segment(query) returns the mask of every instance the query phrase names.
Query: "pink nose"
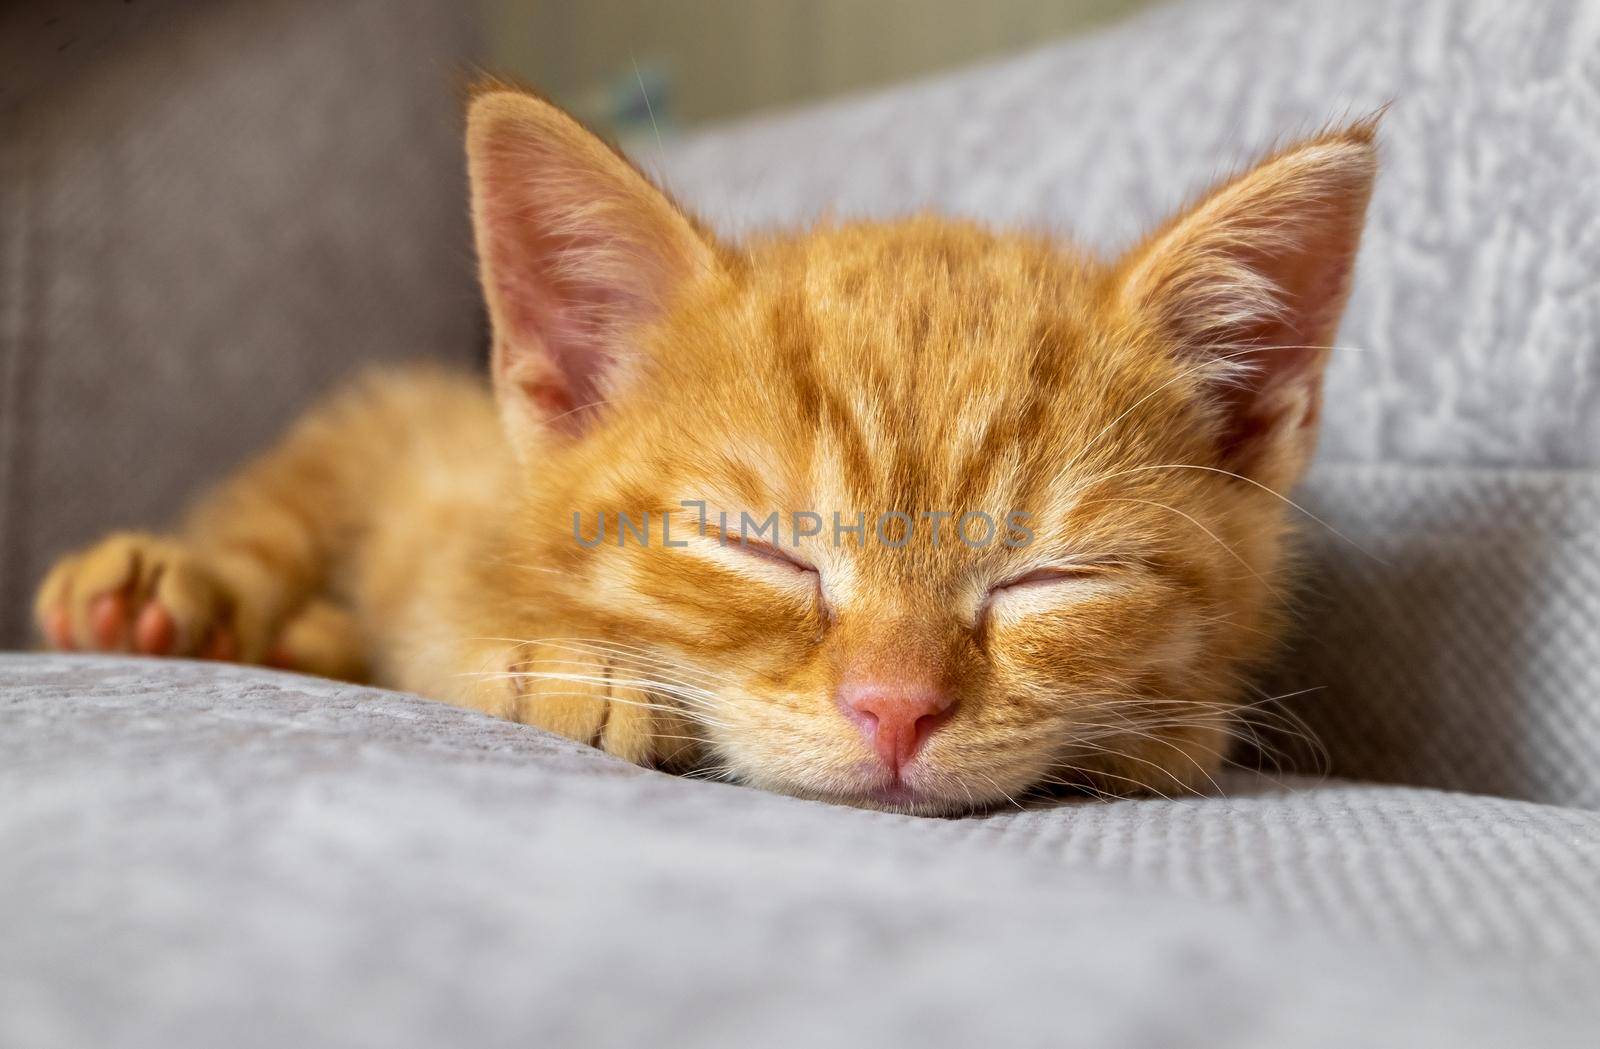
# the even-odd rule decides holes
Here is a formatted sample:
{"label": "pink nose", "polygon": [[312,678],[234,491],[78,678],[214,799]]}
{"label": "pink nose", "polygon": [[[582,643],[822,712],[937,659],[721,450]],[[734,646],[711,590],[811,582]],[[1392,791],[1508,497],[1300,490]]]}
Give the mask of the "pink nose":
{"label": "pink nose", "polygon": [[841,685],[838,698],[847,716],[856,723],[887,767],[896,773],[914,757],[926,739],[944,721],[954,699],[933,686],[867,681]]}

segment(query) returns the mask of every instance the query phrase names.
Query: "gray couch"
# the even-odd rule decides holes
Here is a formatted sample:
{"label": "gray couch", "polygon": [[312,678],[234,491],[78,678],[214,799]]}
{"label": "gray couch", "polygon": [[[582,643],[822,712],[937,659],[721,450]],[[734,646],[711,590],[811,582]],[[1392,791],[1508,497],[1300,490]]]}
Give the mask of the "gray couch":
{"label": "gray couch", "polygon": [[[923,820],[843,809],[639,770],[538,732],[402,695],[233,666],[96,657],[0,657],[0,1046],[582,1045],[1593,1046],[1600,1036],[1600,220],[1600,2],[1221,0],[1164,8],[1100,34],[950,77],[713,132],[644,160],[721,228],[737,231],[825,212],[882,214],[926,207],[1071,229],[1108,248],[1283,131],[1394,101],[1384,129],[1385,170],[1329,395],[1323,461],[1306,489],[1308,601],[1299,637],[1274,685],[1327,743],[1332,777],[1230,775],[1221,797],[1043,804],[963,820]],[[441,5],[405,8],[429,33],[389,32],[375,3],[331,21],[280,1],[250,8],[313,53],[413,55],[384,88],[411,117],[349,119],[374,136],[333,173],[345,196],[288,251],[263,230],[294,223],[313,181],[265,203],[234,245],[154,299],[84,292],[218,246],[201,234],[159,232],[164,193],[222,213],[250,198],[230,177],[191,193],[177,158],[129,146],[128,169],[160,161],[136,228],[114,237],[101,139],[55,125],[6,186],[36,224],[5,253],[30,298],[6,306],[6,389],[4,547],[8,611],[54,549],[173,498],[290,412],[303,389],[354,359],[420,347],[467,357],[477,351],[450,146],[437,143],[439,176],[374,189],[397,139],[423,143],[445,62],[420,56],[459,29]],[[168,115],[124,101],[109,129],[147,118],[178,147],[223,134],[209,165],[234,149],[226,92],[185,102],[197,82],[171,81]],[[322,59],[295,65],[314,127],[343,91]],[[272,47],[241,31],[223,38],[261,60],[252,100],[270,110]],[[264,295],[280,300],[230,342],[220,321]],[[109,488],[63,497],[62,469]],[[276,146],[315,149],[317,134],[279,129]],[[355,275],[397,238],[393,271]],[[147,465],[161,496],[137,494],[131,464]],[[302,168],[256,140],[289,180]]]}

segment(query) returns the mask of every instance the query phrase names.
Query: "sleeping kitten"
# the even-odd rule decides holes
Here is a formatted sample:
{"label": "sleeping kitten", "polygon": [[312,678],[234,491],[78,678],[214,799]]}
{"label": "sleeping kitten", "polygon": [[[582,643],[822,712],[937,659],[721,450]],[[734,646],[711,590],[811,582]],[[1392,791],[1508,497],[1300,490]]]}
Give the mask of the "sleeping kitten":
{"label": "sleeping kitten", "polygon": [[604,144],[544,100],[496,88],[472,102],[467,142],[482,279],[493,327],[493,395],[473,379],[425,370],[374,375],[307,416],[282,442],[211,495],[174,537],[121,533],[59,564],[41,587],[36,613],[54,647],[266,662],[405,689],[552,730],[634,762],[719,776],[791,794],[926,814],[969,812],[1060,782],[1108,793],[1194,789],[1219,767],[1246,699],[1246,676],[1278,635],[1288,493],[1313,452],[1322,367],[1345,300],[1375,168],[1372,122],[1324,133],[1283,150],[1212,191],[1112,264],[1055,243],[936,218],[833,225],[736,246],[720,242]]}

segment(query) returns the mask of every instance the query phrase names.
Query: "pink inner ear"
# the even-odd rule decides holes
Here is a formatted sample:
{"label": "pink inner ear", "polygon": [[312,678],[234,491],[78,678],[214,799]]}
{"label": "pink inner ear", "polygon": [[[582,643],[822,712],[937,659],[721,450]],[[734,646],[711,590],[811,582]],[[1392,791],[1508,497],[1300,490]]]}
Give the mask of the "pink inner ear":
{"label": "pink inner ear", "polygon": [[502,312],[497,340],[497,365],[504,380],[518,384],[533,407],[559,428],[574,433],[602,396],[605,377],[616,366],[619,350],[612,339],[638,309],[637,297],[625,295],[580,268],[585,260],[595,261],[605,253],[605,246],[581,235],[551,236],[536,232],[553,220],[548,215],[526,209],[506,209],[494,242],[493,269]]}
{"label": "pink inner ear", "polygon": [[1225,458],[1243,466],[1257,449],[1271,434],[1287,435],[1314,428],[1319,414],[1322,370],[1327,351],[1300,348],[1298,343],[1289,341],[1263,345],[1259,351],[1235,359],[1250,369],[1217,387],[1216,396],[1227,410],[1220,442]]}
{"label": "pink inner ear", "polygon": [[481,154],[474,175],[479,204],[479,244],[492,285],[496,380],[504,392],[514,392],[539,422],[570,433],[580,431],[616,384],[631,355],[633,332],[658,312],[673,278],[675,222],[689,229],[644,179],[597,143],[577,146],[531,135],[526,127],[508,124]]}
{"label": "pink inner ear", "polygon": [[1246,368],[1236,381],[1224,384],[1218,394],[1229,409],[1229,426],[1222,439],[1228,458],[1248,457],[1250,446],[1273,431],[1286,432],[1315,428],[1320,413],[1322,372],[1328,355],[1326,345],[1337,323],[1354,258],[1347,253],[1309,254],[1299,259],[1252,258],[1246,262],[1256,272],[1270,272],[1283,297],[1282,309],[1239,327],[1231,345],[1221,354]]}
{"label": "pink inner ear", "polygon": [[1309,140],[1216,189],[1133,255],[1123,286],[1138,309],[1152,311],[1177,344],[1213,377],[1215,398],[1224,415],[1221,442],[1233,470],[1269,476],[1277,486],[1292,483],[1312,451],[1322,372],[1345,301],[1376,165],[1370,122]]}
{"label": "pink inner ear", "polygon": [[605,378],[617,364],[617,348],[612,344],[610,326],[622,320],[628,304],[621,296],[611,295],[602,287],[587,287],[575,280],[558,281],[549,277],[548,256],[528,254],[498,262],[496,283],[503,313],[497,340],[497,368],[502,379],[520,385],[526,398],[551,424],[572,433],[580,429],[584,417],[602,398]]}

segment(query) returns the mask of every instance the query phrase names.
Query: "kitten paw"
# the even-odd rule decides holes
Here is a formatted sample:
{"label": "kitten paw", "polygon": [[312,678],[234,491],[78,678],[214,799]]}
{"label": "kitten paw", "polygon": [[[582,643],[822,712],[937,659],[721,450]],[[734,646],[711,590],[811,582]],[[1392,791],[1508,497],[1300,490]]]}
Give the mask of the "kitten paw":
{"label": "kitten paw", "polygon": [[221,584],[181,543],[141,533],[119,533],[57,563],[39,589],[35,609],[40,631],[51,646],[59,650],[110,651],[229,660],[238,658],[238,639],[232,624],[233,602]]}
{"label": "kitten paw", "polygon": [[557,642],[522,651],[523,659],[512,664],[510,677],[515,686],[514,719],[599,748],[612,755],[638,765],[675,769],[689,766],[699,745],[692,723],[670,698],[654,693],[606,656]]}
{"label": "kitten paw", "polygon": [[266,653],[265,662],[271,666],[334,679],[362,683],[369,679],[365,649],[355,617],[347,610],[325,599],[310,600],[287,621]]}

